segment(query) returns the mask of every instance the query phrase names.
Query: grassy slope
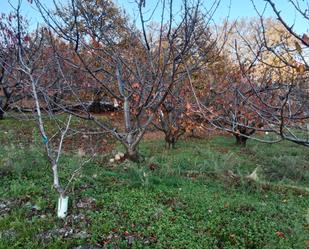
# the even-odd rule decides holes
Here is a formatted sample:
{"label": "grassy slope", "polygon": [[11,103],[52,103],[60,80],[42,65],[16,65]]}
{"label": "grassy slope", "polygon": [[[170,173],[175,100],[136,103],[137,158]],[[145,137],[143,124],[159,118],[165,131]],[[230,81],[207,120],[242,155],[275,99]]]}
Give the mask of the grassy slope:
{"label": "grassy slope", "polygon": [[[81,175],[71,187],[71,205],[70,214],[65,221],[59,221],[54,217],[56,196],[51,187],[51,176],[43,155],[40,151],[35,132],[33,145],[9,145],[29,128],[24,123],[16,133],[12,132],[0,134],[1,143],[7,145],[0,148],[0,171],[1,175],[0,192],[0,248],[71,248],[81,244],[105,246],[109,248],[185,248],[307,248],[309,237],[309,195],[281,187],[276,190],[247,182],[211,177],[229,170],[240,175],[248,174],[258,166],[261,181],[282,185],[287,184],[302,187],[309,187],[309,149],[288,143],[269,145],[263,145],[250,141],[246,150],[234,147],[234,140],[230,137],[215,137],[209,141],[199,140],[180,141],[177,150],[165,151],[163,141],[145,141],[140,148],[146,160],[140,164],[124,162],[118,165],[109,165],[104,157],[99,157],[85,166]],[[72,154],[62,160],[62,179],[66,179],[80,159]]]}

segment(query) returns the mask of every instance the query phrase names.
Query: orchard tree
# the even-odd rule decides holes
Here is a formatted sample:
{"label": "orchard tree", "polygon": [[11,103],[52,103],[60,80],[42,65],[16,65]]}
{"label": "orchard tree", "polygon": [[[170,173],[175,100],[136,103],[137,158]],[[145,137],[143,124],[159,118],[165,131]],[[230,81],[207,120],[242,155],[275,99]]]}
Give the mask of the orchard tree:
{"label": "orchard tree", "polygon": [[[53,16],[39,1],[35,1],[42,14],[46,19],[48,25],[63,39],[74,45],[74,51],[80,60],[76,63],[70,62],[73,66],[92,77],[92,84],[96,85],[99,93],[117,101],[123,113],[123,124],[119,126],[109,121],[105,122],[84,108],[82,113],[73,113],[82,118],[93,120],[97,125],[111,133],[114,137],[122,143],[126,150],[126,157],[132,160],[139,160],[138,145],[147,129],[154,120],[162,104],[173,88],[184,80],[188,74],[197,69],[199,59],[194,55],[198,55],[203,29],[198,29],[200,21],[208,21],[200,18],[201,2],[184,0],[182,6],[177,14],[179,18],[175,18],[174,3],[165,1],[158,3],[161,14],[161,18],[158,25],[150,24],[151,18],[146,17],[148,10],[144,1],[137,1],[137,7],[139,11],[139,26],[135,26],[126,18],[120,16],[121,21],[115,20],[121,12],[115,10],[115,5],[110,1],[100,1],[99,7],[107,5],[102,12],[93,11],[94,1],[71,1],[67,9],[71,11],[69,17],[66,12]],[[73,91],[72,96],[76,96],[75,101],[83,102],[82,97]],[[112,16],[109,11],[118,14]],[[116,31],[117,35],[113,35]]]}
{"label": "orchard tree", "polygon": [[[186,107],[186,102],[183,94],[180,96],[178,91],[177,94],[169,94],[165,99],[161,106],[158,110],[157,118],[154,120],[153,125],[159,130],[163,132],[165,137],[166,147],[171,148],[169,147],[175,148],[175,145],[180,137],[185,134],[187,128],[185,123]],[[173,93],[177,93],[174,90]]]}
{"label": "orchard tree", "polygon": [[171,89],[158,112],[156,121],[154,125],[165,134],[166,145],[174,147],[178,139],[187,132],[190,132],[192,137],[198,137],[194,132],[198,130],[204,130],[206,127],[206,120],[197,108],[195,100],[199,98],[202,102],[206,102],[207,96],[214,93],[211,89],[211,85],[208,79],[212,78],[214,82],[212,83],[219,81],[220,75],[220,65],[224,65],[221,60],[220,54],[225,42],[223,36],[226,35],[222,33],[216,34],[212,27],[206,23],[201,13],[200,20],[197,26],[198,34],[199,38],[195,47],[196,51],[183,66],[183,69],[187,74],[183,81]]}
{"label": "orchard tree", "polygon": [[[277,96],[276,103],[265,103],[269,108],[269,112],[267,116],[263,115],[263,119],[268,122],[273,131],[282,138],[302,145],[309,146],[308,134],[309,134],[308,126],[309,116],[309,91],[308,78],[309,74],[307,56],[308,47],[309,47],[307,34],[297,34],[293,24],[288,24],[281,15],[280,11],[272,1],[265,0],[274,12],[277,17],[279,25],[279,39],[275,40],[270,40],[269,27],[267,27],[267,20],[261,13],[257,12],[260,19],[261,32],[259,34],[258,42],[263,50],[270,54],[273,59],[271,63],[259,55],[258,60],[267,66],[272,75],[272,84],[280,87],[280,90],[277,90]],[[308,6],[303,1],[293,0],[288,3],[295,9],[298,14],[298,18],[302,18],[304,22],[308,22],[307,13]]]}
{"label": "orchard tree", "polygon": [[[237,143],[244,144],[248,137],[265,142],[277,142],[283,139],[287,139],[300,144],[306,145],[308,140],[299,138],[293,134],[296,130],[305,131],[305,123],[308,118],[306,110],[307,100],[301,86],[307,81],[303,66],[299,62],[299,51],[290,47],[296,45],[295,38],[288,33],[280,23],[272,19],[255,19],[247,23],[241,20],[241,27],[237,22],[233,24],[234,31],[230,32],[227,44],[221,54],[221,58],[216,65],[214,73],[207,75],[206,80],[212,88],[204,103],[201,98],[197,98],[198,108],[211,125],[217,128],[235,134]],[[280,138],[273,141],[253,136],[257,131],[273,132]],[[197,92],[196,87],[193,92]]]}
{"label": "orchard tree", "polygon": [[[19,34],[17,32],[17,18],[21,19],[20,20],[19,24],[23,30],[28,29],[27,20],[21,16],[17,17],[16,13],[12,12],[10,14],[6,14],[2,13],[0,16],[0,95],[0,119],[3,119],[4,113],[13,107],[13,105],[25,97],[25,94],[21,91],[22,89],[21,85],[23,80],[21,76],[15,69],[17,63],[16,58],[17,51],[17,46]],[[28,42],[29,37],[23,33],[21,42]]]}
{"label": "orchard tree", "polygon": [[[64,121],[56,116],[53,107],[55,101],[52,92],[59,92],[58,85],[54,82],[58,82],[61,75],[58,71],[59,65],[58,66],[57,54],[53,53],[54,49],[54,38],[51,32],[44,28],[38,27],[32,34],[21,25],[23,19],[20,14],[21,8],[21,0],[19,0],[16,7],[14,7],[15,23],[16,28],[13,33],[17,34],[14,44],[17,52],[11,56],[14,62],[12,70],[6,71],[12,81],[19,80],[9,75],[12,71],[18,73],[22,79],[21,88],[31,96],[31,101],[33,117],[36,122],[39,133],[41,136],[43,147],[53,175],[53,186],[59,195],[58,206],[58,217],[63,219],[66,215],[68,206],[68,187],[86,162],[83,163],[73,171],[68,180],[66,185],[61,183],[59,173],[60,159],[63,153],[63,144],[65,139],[71,132],[70,127],[72,115],[68,115]],[[45,122],[49,122],[48,126]]]}

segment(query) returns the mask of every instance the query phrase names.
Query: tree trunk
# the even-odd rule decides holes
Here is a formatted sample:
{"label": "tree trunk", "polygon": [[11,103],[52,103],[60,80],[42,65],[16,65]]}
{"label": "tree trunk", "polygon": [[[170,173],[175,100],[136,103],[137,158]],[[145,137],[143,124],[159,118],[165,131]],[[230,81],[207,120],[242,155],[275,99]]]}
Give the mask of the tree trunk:
{"label": "tree trunk", "polygon": [[68,201],[69,197],[67,196],[65,196],[60,194],[58,200],[57,213],[57,217],[60,218],[64,219],[67,215],[68,209]]}
{"label": "tree trunk", "polygon": [[2,101],[0,98],[0,119],[1,121],[4,117],[4,107],[2,105]]}
{"label": "tree trunk", "polygon": [[138,162],[140,158],[138,152],[136,148],[133,148],[127,147],[126,150],[125,158],[129,160],[134,162]]}
{"label": "tree trunk", "polygon": [[88,108],[88,111],[95,113],[100,113],[102,111],[101,108],[102,110],[101,106],[100,99],[97,99],[93,100],[93,101]]}
{"label": "tree trunk", "polygon": [[172,133],[171,135],[169,131],[168,133],[165,133],[165,139],[166,145],[165,147],[169,149],[172,147],[173,148],[175,148],[175,144],[177,139],[176,138]]}
{"label": "tree trunk", "polygon": [[240,135],[235,135],[236,140],[236,144],[243,147],[246,147],[246,143],[248,139],[247,137]]}

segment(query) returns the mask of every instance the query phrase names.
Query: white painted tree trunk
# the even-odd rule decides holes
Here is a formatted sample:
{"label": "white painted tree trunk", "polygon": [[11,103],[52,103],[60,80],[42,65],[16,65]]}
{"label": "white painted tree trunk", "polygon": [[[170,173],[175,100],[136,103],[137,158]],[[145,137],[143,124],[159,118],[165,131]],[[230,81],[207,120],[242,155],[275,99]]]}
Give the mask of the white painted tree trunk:
{"label": "white painted tree trunk", "polygon": [[64,196],[60,195],[58,199],[58,203],[57,214],[58,218],[62,218],[62,219],[66,217],[68,209],[68,202],[69,198],[68,196]]}

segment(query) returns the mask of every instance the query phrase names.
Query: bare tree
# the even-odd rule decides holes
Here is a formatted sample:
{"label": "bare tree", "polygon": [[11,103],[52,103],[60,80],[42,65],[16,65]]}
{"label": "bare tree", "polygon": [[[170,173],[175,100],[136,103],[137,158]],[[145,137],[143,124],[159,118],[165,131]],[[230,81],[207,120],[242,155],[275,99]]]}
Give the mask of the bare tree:
{"label": "bare tree", "polygon": [[[4,113],[13,108],[13,105],[18,103],[22,99],[26,96],[21,90],[22,90],[21,84],[22,80],[21,75],[14,69],[17,63],[16,59],[17,47],[17,28],[16,26],[17,22],[17,18],[16,13],[12,12],[8,14],[2,14],[0,18],[0,95],[0,119],[3,119]],[[20,25],[24,31],[27,29],[27,21],[23,16],[19,16],[20,20]],[[23,42],[29,38],[25,35],[23,35]]]}
{"label": "bare tree", "polygon": [[[298,50],[289,48],[290,44],[295,44],[293,39],[274,21],[261,18],[250,30],[250,37],[236,30],[238,41],[231,44],[231,50],[221,56],[224,58],[222,69],[220,82],[216,82],[212,90],[216,94],[209,103],[205,104],[196,96],[197,106],[205,118],[212,126],[231,133],[235,135],[237,143],[244,145],[248,137],[264,142],[277,142],[284,139],[303,145],[308,145],[308,132],[305,125],[308,118],[306,95],[303,90],[303,83],[308,81],[302,66],[297,64]],[[253,136],[257,131],[272,132],[279,136],[273,141],[266,140],[258,136]]]}
{"label": "bare tree", "polygon": [[[52,103],[56,103],[49,93],[60,89],[55,89],[55,79],[60,78],[57,74],[57,62],[56,55],[52,53],[52,36],[43,28],[38,28],[32,35],[27,33],[21,24],[21,18],[20,14],[21,8],[21,0],[19,0],[16,7],[13,7],[16,15],[16,21],[17,23],[15,33],[17,34],[16,41],[17,52],[14,59],[16,63],[13,70],[19,73],[23,79],[21,87],[29,93],[32,98],[31,101],[32,112],[42,139],[46,156],[50,165],[53,177],[53,186],[59,195],[58,208],[58,217],[65,218],[68,205],[68,186],[78,174],[82,167],[88,160],[83,163],[75,169],[69,178],[66,185],[61,184],[59,173],[59,161],[63,153],[63,146],[65,138],[70,135],[70,127],[72,115],[68,115],[65,120],[58,118],[54,112]],[[45,124],[49,121],[49,125]],[[14,81],[14,78],[9,79]],[[10,73],[11,71],[6,72]]]}
{"label": "bare tree", "polygon": [[186,127],[184,121],[185,111],[185,106],[182,102],[180,104],[181,100],[178,96],[174,98],[172,96],[170,100],[171,101],[165,100],[161,107],[158,111],[157,120],[154,121],[153,124],[156,128],[164,133],[165,137],[166,147],[171,148],[169,147],[175,148],[175,145],[180,137],[186,132]]}
{"label": "bare tree", "polygon": [[[259,61],[267,65],[271,71],[276,72],[280,66],[289,76],[284,78],[280,77],[276,77],[272,82],[280,87],[280,91],[277,91],[277,106],[272,106],[272,114],[268,117],[264,117],[271,125],[274,131],[284,139],[288,140],[301,145],[309,146],[309,128],[307,124],[309,119],[309,82],[308,73],[309,69],[307,60],[309,44],[308,36],[305,34],[299,35],[294,29],[294,25],[286,22],[280,11],[276,6],[274,2],[270,0],[264,0],[270,5],[276,16],[284,31],[282,36],[278,42],[270,42],[268,36],[266,22],[264,17],[264,13],[257,12],[259,16],[261,25],[261,30],[258,39],[260,46],[273,55],[277,60],[276,65],[265,62],[263,57],[258,57]],[[305,21],[308,21],[308,4],[304,1],[292,0],[288,2],[296,11],[298,17]],[[268,107],[271,107],[271,103],[267,103]]]}
{"label": "bare tree", "polygon": [[[124,18],[120,21],[111,20],[108,12],[109,8],[114,10],[114,7],[110,1],[102,1],[98,8],[105,6],[105,11],[98,13],[94,12],[90,1],[85,2],[73,0],[68,8],[72,12],[68,15],[53,16],[39,1],[35,1],[47,23],[61,38],[71,43],[79,61],[69,61],[62,57],[63,63],[68,63],[92,78],[91,85],[96,86],[97,92],[117,101],[123,113],[123,125],[111,124],[110,120],[106,122],[91,113],[85,104],[82,110],[73,114],[83,118],[92,120],[101,128],[108,131],[118,140],[122,143],[126,150],[126,157],[132,160],[138,160],[138,145],[147,129],[154,119],[159,108],[172,88],[187,77],[187,71],[193,72],[198,66],[198,59],[194,55],[198,55],[202,30],[198,29],[201,16],[201,2],[197,1],[192,3],[186,0],[183,1],[183,6],[178,14],[179,18],[175,18],[172,1],[158,2],[161,13],[161,19],[157,25],[150,25],[151,18],[145,17],[147,4],[141,0],[136,2],[139,13],[140,27],[136,27]],[[78,103],[84,102],[78,93],[72,89],[72,95]],[[192,63],[188,68],[184,66],[190,59]],[[117,36],[110,35],[115,30],[119,31]],[[208,16],[203,18],[212,19],[211,10]],[[216,5],[219,1],[214,1],[213,12]]]}

